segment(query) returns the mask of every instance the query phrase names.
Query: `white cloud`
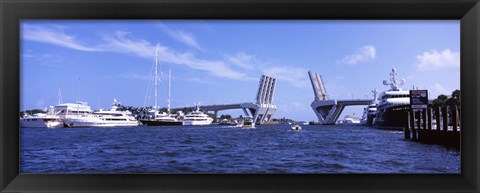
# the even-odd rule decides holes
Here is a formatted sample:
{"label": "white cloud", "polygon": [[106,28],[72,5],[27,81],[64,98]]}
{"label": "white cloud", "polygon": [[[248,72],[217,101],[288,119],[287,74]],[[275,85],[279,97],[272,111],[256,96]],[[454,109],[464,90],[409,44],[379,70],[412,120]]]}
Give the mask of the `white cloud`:
{"label": "white cloud", "polygon": [[450,91],[440,84],[438,83],[433,84],[435,85],[430,86],[429,91],[429,97],[430,99],[434,99],[438,97],[438,95],[442,94],[445,95],[450,95],[451,91]]}
{"label": "white cloud", "polygon": [[[198,70],[205,71],[214,76],[241,80],[247,77],[245,73],[237,72],[230,68],[222,61],[215,61],[198,59],[194,53],[188,52],[179,53],[165,46],[157,45],[159,49],[159,60],[165,62],[176,64],[185,65],[190,68]],[[137,39],[127,36],[129,34],[125,32],[118,32],[113,36],[107,36],[103,39],[108,43],[101,45],[102,49],[115,52],[128,53],[134,54],[146,58],[153,58],[155,55],[155,46],[145,40]]]}
{"label": "white cloud", "polygon": [[22,25],[21,32],[21,37],[27,40],[35,41],[39,42],[48,43],[73,49],[83,51],[100,51],[96,49],[88,46],[84,43],[76,40],[75,36],[68,35],[64,33],[65,27],[56,25],[47,25],[43,26],[31,25]]}
{"label": "white cloud", "polygon": [[203,50],[198,43],[193,34],[179,30],[173,30],[163,24],[160,24],[161,29],[168,35],[178,41],[188,46],[199,50]]}
{"label": "white cloud", "polygon": [[182,65],[184,65],[190,68],[207,72],[214,76],[239,80],[251,80],[246,73],[239,72],[232,69],[223,61],[206,60],[198,59],[193,53],[185,52],[177,52],[167,47],[159,45],[154,45],[148,41],[131,37],[128,32],[118,31],[113,34],[107,34],[103,36],[103,43],[98,45],[89,46],[75,39],[75,37],[70,35],[65,34],[61,28],[53,26],[51,28],[42,26],[24,25],[22,38],[29,40],[52,44],[72,49],[83,51],[99,51],[123,53],[131,54],[145,58],[154,58],[156,46],[159,46],[159,60],[165,62]]}
{"label": "white cloud", "polygon": [[302,88],[307,88],[310,86],[310,82],[309,82],[307,70],[301,68],[283,67],[269,67],[271,68],[267,68],[263,69],[263,73],[266,75],[273,77],[280,81],[285,81],[291,85],[295,87]]}
{"label": "white cloud", "polygon": [[64,57],[56,54],[44,53],[37,53],[30,50],[28,50],[23,53],[22,52],[22,57],[24,57],[24,62],[31,60],[35,60],[34,61],[33,63],[56,68],[59,68],[63,66],[66,60]]}
{"label": "white cloud", "polygon": [[189,46],[197,49],[202,50],[202,48],[201,48],[196,40],[193,35],[186,32],[180,31],[176,31],[175,36],[174,34],[175,39],[176,39],[181,42]]}
{"label": "white cloud", "polygon": [[339,60],[337,63],[346,64],[356,64],[356,63],[368,61],[374,59],[376,56],[376,49],[375,47],[371,45],[367,45],[357,49],[356,53],[349,55],[346,56]]}
{"label": "white cloud", "polygon": [[123,74],[119,75],[120,77],[130,80],[142,80],[140,81],[152,80],[152,76],[143,74],[131,73],[127,73],[129,74]]}
{"label": "white cloud", "polygon": [[[198,70],[205,71],[214,76],[232,79],[243,80],[246,78],[248,79],[247,74],[236,71],[232,69],[223,61],[207,60],[198,59],[193,52],[182,52],[184,53],[177,52],[165,46],[157,45],[159,49],[159,60],[165,62],[187,66],[187,67]],[[145,40],[137,39],[127,36],[129,34],[125,32],[118,32],[113,36],[106,36],[104,41],[108,42],[100,47],[103,49],[115,52],[129,53],[137,55],[141,57],[152,58],[155,56],[155,46]]]}
{"label": "white cloud", "polygon": [[[194,54],[189,52],[179,53],[167,47],[159,45],[158,56],[160,61],[176,64],[185,65],[190,68],[207,72],[214,76],[240,80],[246,78],[247,74],[239,72],[229,68],[223,61],[207,60],[198,59]],[[117,52],[132,53],[141,57],[152,58],[155,56],[155,46],[149,42],[144,40],[127,37],[125,32],[117,32],[115,36],[106,37],[105,39],[108,43],[102,46],[102,48],[111,51]]]}
{"label": "white cloud", "polygon": [[186,54],[185,54],[180,56],[179,60],[182,60],[178,63],[184,64],[194,69],[206,71],[215,76],[227,78],[241,80],[245,78],[247,78],[247,74],[235,71],[229,68],[224,62],[220,61],[211,61],[196,59],[194,55]]}
{"label": "white cloud", "polygon": [[[158,45],[159,50],[159,60],[165,62],[176,64],[185,65],[190,68],[198,70],[205,71],[214,76],[227,78],[232,79],[242,79],[246,77],[246,73],[237,72],[230,68],[222,61],[215,61],[198,59],[194,53],[187,52],[181,53],[176,52],[169,48],[164,46]],[[131,53],[142,57],[149,58],[153,58],[155,54],[155,46],[148,42],[144,40],[127,37],[127,33],[123,32],[117,32],[115,36],[106,37],[107,44],[102,46],[102,48],[111,51],[118,52]]]}
{"label": "white cloud", "polygon": [[420,71],[422,71],[441,68],[446,68],[459,67],[460,65],[460,53],[458,52],[453,52],[449,49],[446,49],[440,52],[436,50],[432,50],[429,52],[423,52],[422,54],[418,55],[417,56],[418,62],[417,66]]}
{"label": "white cloud", "polygon": [[185,79],[191,82],[194,82],[204,84],[218,84],[218,82],[214,81],[204,78],[203,78],[191,77],[193,78],[189,78]]}
{"label": "white cloud", "polygon": [[236,66],[243,68],[243,69],[252,70],[257,63],[258,65],[258,61],[255,57],[255,56],[247,54],[243,52],[239,52],[234,55],[227,55],[226,57],[228,61],[229,61]]}
{"label": "white cloud", "polygon": [[[155,48],[156,46],[145,40],[139,39],[134,38],[129,36],[129,32],[118,31],[113,34],[108,34],[103,36],[104,43],[97,46],[102,50],[111,52],[126,53],[136,55],[145,58],[154,58],[155,54]],[[165,49],[164,47],[160,47],[160,49]]]}

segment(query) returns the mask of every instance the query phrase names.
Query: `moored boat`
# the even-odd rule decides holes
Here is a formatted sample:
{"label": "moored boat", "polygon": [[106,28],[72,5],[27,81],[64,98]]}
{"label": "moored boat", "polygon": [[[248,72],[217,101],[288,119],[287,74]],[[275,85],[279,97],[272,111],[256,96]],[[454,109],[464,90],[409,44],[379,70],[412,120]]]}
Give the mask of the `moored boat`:
{"label": "moored boat", "polygon": [[219,123],[218,121],[218,125],[234,126],[237,126],[239,124],[237,120],[232,120],[225,119],[221,120]]}
{"label": "moored boat", "polygon": [[[132,114],[131,112],[118,110],[119,104],[114,98],[114,102],[110,110],[107,111],[101,110],[94,112],[92,112],[74,115],[64,115],[62,119],[65,127],[109,127],[132,126],[138,126],[139,123]],[[84,104],[85,108],[90,109],[90,108],[85,102]]]}
{"label": "moored boat", "polygon": [[360,124],[361,122],[360,118],[356,116],[355,115],[355,114],[351,115],[346,115],[343,120],[340,120],[339,123],[342,124]]}
{"label": "moored boat", "polygon": [[196,103],[196,109],[193,111],[188,113],[183,117],[182,124],[185,125],[210,125],[213,121],[213,119],[206,114],[205,114],[201,111],[200,110],[198,105]]}
{"label": "moored boat", "polygon": [[385,80],[383,81],[383,85],[390,86],[389,90],[382,92],[378,98],[378,104],[376,110],[375,117],[373,120],[373,126],[381,128],[390,129],[396,129],[400,130],[403,129],[406,115],[410,108],[410,90],[403,90],[399,87],[405,83],[404,79],[398,81],[397,76],[396,70],[397,69],[393,68],[390,74],[391,77],[389,82]]}
{"label": "moored boat", "polygon": [[373,89],[375,90],[372,90],[373,96],[374,98],[370,103],[364,110],[365,110],[363,120],[362,118],[363,124],[365,124],[367,126],[372,126],[373,124],[373,119],[374,119],[376,115],[378,102],[377,97],[378,90],[377,89]]}
{"label": "moored boat", "polygon": [[158,47],[157,47],[155,55],[155,73],[153,78],[154,82],[153,81],[154,87],[154,107],[153,109],[146,118],[140,119],[140,122],[145,126],[170,126],[181,125],[183,124],[181,120],[177,119],[177,117],[171,114],[170,111],[170,100],[171,78],[171,71],[169,71],[169,83],[168,102],[167,113],[163,112],[161,114],[158,110],[157,100],[158,74]]}
{"label": "moored boat", "polygon": [[182,122],[182,121],[173,116],[173,115],[165,113],[166,112],[160,113],[154,111],[152,117],[152,118],[141,119],[140,122],[145,126],[176,126],[184,124]]}
{"label": "moored boat", "polygon": [[46,113],[38,113],[31,115],[27,115],[21,118],[20,119],[20,126],[22,127],[37,128],[52,128],[63,127],[63,123],[59,116],[54,114],[52,108],[46,111],[48,112]]}

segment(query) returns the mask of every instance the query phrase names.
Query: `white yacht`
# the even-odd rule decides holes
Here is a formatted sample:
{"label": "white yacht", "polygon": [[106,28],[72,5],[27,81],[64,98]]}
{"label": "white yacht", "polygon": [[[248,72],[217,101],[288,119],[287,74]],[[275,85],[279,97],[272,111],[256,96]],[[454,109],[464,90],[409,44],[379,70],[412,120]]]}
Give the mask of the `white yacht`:
{"label": "white yacht", "polygon": [[101,110],[96,112],[92,112],[89,106],[83,103],[85,109],[89,109],[86,112],[77,114],[66,114],[62,119],[66,127],[107,127],[130,126],[138,126],[139,123],[132,114],[131,112],[127,111],[121,111],[117,110],[119,105],[119,104],[114,98],[114,102],[111,109],[107,111]]}
{"label": "white yacht", "polygon": [[377,97],[378,89],[377,89],[372,90],[372,91],[374,99],[370,103],[364,110],[365,110],[362,120],[364,124],[368,126],[372,126],[373,124],[373,119],[374,119],[376,115],[378,102]]}
{"label": "white yacht", "polygon": [[360,124],[361,122],[360,118],[356,116],[355,115],[355,114],[351,115],[346,115],[344,119],[339,121],[339,123],[344,124]]}
{"label": "white yacht", "polygon": [[237,120],[232,120],[225,119],[221,120],[219,123],[218,121],[218,125],[233,126],[238,126],[242,127],[240,126],[241,122],[240,124]]}
{"label": "white yacht", "polygon": [[393,68],[390,74],[391,77],[389,82],[385,80],[383,81],[383,85],[390,86],[389,90],[382,92],[378,98],[378,103],[376,109],[376,113],[375,117],[373,121],[373,125],[377,127],[388,128],[404,128],[404,119],[407,112],[410,108],[410,90],[403,90],[399,87],[405,83],[405,79],[398,80],[396,76],[397,76],[396,70],[397,69]]}
{"label": "white yacht", "polygon": [[311,124],[307,121],[303,121],[299,123],[302,125],[307,125]]}
{"label": "white yacht", "polygon": [[63,120],[67,118],[75,117],[80,116],[85,116],[90,114],[94,112],[93,111],[89,105],[86,102],[78,101],[75,103],[64,103],[54,106],[54,111],[56,116],[57,115]]}
{"label": "white yacht", "polygon": [[213,121],[213,119],[208,116],[209,115],[205,114],[199,110],[199,106],[197,104],[196,106],[196,110],[186,114],[183,118],[182,124],[185,125],[210,125]]}
{"label": "white yacht", "polygon": [[27,115],[21,118],[20,119],[20,126],[22,127],[35,128],[52,128],[63,127],[63,123],[59,116],[55,115],[53,111],[53,107],[50,107],[47,111],[47,113],[38,113],[31,115]]}

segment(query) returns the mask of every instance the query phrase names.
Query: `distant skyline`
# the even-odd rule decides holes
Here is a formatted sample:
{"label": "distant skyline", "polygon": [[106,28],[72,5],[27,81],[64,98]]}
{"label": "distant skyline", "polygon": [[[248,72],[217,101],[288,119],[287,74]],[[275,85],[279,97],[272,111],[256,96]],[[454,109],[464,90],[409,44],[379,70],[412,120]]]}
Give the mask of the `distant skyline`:
{"label": "distant skyline", "polygon": [[[388,78],[392,67],[397,69],[398,77],[407,80],[404,89],[416,88],[429,90],[429,98],[434,99],[440,94],[450,95],[453,90],[460,89],[460,22],[456,20],[413,20],[409,21],[339,20],[308,20],[303,21],[289,20],[124,20],[21,20],[20,56],[21,60],[21,110],[46,108],[57,104],[59,88],[64,102],[86,101],[94,109],[109,109],[114,98],[127,106],[153,106],[152,79],[155,49],[159,48],[159,68],[162,76],[158,99],[160,107],[165,107],[168,94],[168,70],[172,70],[171,104],[172,108],[190,106],[197,102],[206,105],[251,102],[255,102],[259,79],[263,73],[277,79],[273,102],[278,108],[273,118],[287,117],[297,120],[318,120],[310,107],[314,95],[307,72],[311,70],[322,76],[330,99],[372,99],[372,90],[376,88],[381,91],[389,89],[381,83]],[[353,113],[361,117],[363,106],[346,107],[340,118]],[[244,113],[240,110],[220,111],[218,115],[229,114],[235,117]]]}

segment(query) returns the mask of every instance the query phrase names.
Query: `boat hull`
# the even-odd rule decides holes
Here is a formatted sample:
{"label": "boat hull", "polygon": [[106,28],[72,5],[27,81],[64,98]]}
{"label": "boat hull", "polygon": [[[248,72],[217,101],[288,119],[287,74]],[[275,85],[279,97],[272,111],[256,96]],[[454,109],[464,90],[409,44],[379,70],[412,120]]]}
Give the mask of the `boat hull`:
{"label": "boat hull", "polygon": [[140,121],[143,125],[144,126],[174,126],[183,125],[182,121],[166,121],[150,120],[140,120]]}
{"label": "boat hull", "polygon": [[370,126],[374,125],[373,124],[373,121],[375,117],[375,115],[373,114],[369,114],[368,113],[367,118],[365,125]]}
{"label": "boat hull", "polygon": [[183,122],[182,120],[182,125],[209,125],[213,122],[211,121],[196,121],[188,120],[184,120]]}
{"label": "boat hull", "polygon": [[25,119],[20,121],[20,125],[21,127],[34,128],[54,128],[63,127],[63,122],[59,119],[44,119],[38,118],[36,119],[28,119],[30,120]]}
{"label": "boat hull", "polygon": [[101,121],[88,119],[76,118],[68,118],[63,120],[64,124],[64,127],[70,127],[68,128],[77,127],[123,127],[138,126],[138,122],[136,121]]}
{"label": "boat hull", "polygon": [[297,131],[302,129],[302,127],[298,125],[294,125],[290,127],[292,128],[290,129]]}
{"label": "boat hull", "polygon": [[378,112],[377,113],[377,114],[374,121],[373,122],[373,126],[376,127],[380,128],[397,130],[401,130],[405,127],[407,114],[410,109],[410,105],[398,105],[400,106],[389,107],[384,109],[386,110]]}

